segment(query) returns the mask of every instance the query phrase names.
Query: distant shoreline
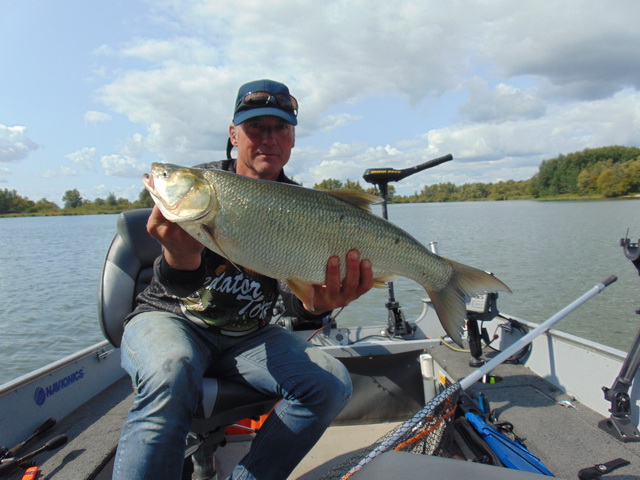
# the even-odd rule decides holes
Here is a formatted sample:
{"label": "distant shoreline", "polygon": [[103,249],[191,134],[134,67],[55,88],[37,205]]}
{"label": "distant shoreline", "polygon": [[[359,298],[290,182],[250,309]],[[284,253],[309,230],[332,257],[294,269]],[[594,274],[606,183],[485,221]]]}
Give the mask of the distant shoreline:
{"label": "distant shoreline", "polygon": [[[427,203],[464,203],[481,201],[486,202],[517,201],[537,201],[541,202],[554,201],[603,201],[634,200],[640,199],[640,194],[634,194],[634,195],[618,197],[592,196],[587,197],[574,195],[564,195],[552,197],[538,198],[522,198],[501,200],[497,199],[483,199],[462,201],[442,202],[389,202],[389,205],[416,204]],[[106,211],[88,211],[86,212],[61,209],[57,211],[23,213],[1,214],[0,218],[31,217],[70,216],[99,215],[110,215],[119,214],[132,208],[126,208]]]}

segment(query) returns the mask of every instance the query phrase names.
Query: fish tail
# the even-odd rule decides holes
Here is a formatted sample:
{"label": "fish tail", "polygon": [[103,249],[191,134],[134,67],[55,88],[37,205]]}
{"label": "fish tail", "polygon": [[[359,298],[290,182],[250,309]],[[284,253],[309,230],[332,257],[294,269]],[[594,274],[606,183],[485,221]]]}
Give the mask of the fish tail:
{"label": "fish tail", "polygon": [[453,273],[447,285],[438,291],[425,287],[443,327],[447,333],[458,345],[462,347],[462,337],[466,316],[466,297],[490,292],[505,291],[511,293],[509,287],[497,278],[487,272],[443,258],[453,268]]}

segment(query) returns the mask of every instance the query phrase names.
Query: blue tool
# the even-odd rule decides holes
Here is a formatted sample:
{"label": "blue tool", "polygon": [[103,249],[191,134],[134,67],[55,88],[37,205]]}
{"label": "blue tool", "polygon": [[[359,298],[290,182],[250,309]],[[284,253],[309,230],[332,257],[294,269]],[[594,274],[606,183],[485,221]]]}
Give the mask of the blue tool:
{"label": "blue tool", "polygon": [[553,477],[554,476],[541,461],[520,443],[511,439],[497,430],[486,422],[483,417],[470,412],[467,412],[465,416],[473,426],[483,437],[490,447],[498,457],[505,467],[518,470],[541,474]]}

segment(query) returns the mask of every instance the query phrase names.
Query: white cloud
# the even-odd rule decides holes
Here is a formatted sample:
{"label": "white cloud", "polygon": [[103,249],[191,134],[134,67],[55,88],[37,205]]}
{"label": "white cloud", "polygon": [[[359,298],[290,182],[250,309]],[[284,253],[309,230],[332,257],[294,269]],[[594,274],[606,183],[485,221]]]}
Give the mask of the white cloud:
{"label": "white cloud", "polygon": [[82,170],[87,171],[93,171],[95,167],[95,163],[97,156],[96,147],[87,147],[67,155],[66,157],[74,163],[78,167]]}
{"label": "white cloud", "polygon": [[536,89],[522,89],[502,82],[497,85],[493,91],[489,91],[487,81],[476,76],[465,84],[469,91],[467,102],[460,107],[460,113],[466,118],[474,122],[489,122],[515,120],[534,118],[542,117],[546,110],[544,102],[540,99]]}
{"label": "white cloud", "polygon": [[8,169],[3,167],[0,167],[0,183],[8,183],[8,179],[5,177],[10,174],[11,174],[11,170]]}
{"label": "white cloud", "polygon": [[55,178],[59,176],[58,172],[52,169],[46,169],[48,170],[44,170],[38,175],[42,178],[49,179]]}
{"label": "white cloud", "polygon": [[84,115],[84,119],[86,123],[94,125],[100,123],[109,122],[112,118],[112,116],[106,113],[97,111],[87,111]]}
{"label": "white cloud", "polygon": [[38,149],[40,147],[26,135],[26,127],[22,126],[6,126],[0,124],[0,162],[18,162],[27,158],[30,153]]}
{"label": "white cloud", "polygon": [[148,170],[148,166],[145,164],[140,162],[133,158],[127,156],[114,154],[101,157],[100,162],[106,176],[111,176],[133,178],[140,178],[142,174]]}
{"label": "white cloud", "polygon": [[[143,129],[114,149],[118,154],[101,159],[107,175],[137,176],[142,168],[138,160],[148,152],[163,160],[188,165],[213,159],[224,149],[236,91],[241,83],[256,78],[273,78],[286,82],[301,104],[298,144],[287,171],[308,186],[326,177],[358,179],[366,167],[383,166],[405,168],[451,152],[456,160],[408,181],[407,188],[446,179],[455,183],[530,178],[542,159],[586,148],[612,144],[639,145],[640,32],[632,19],[640,17],[640,2],[622,0],[613,7],[581,0],[561,4],[547,0],[530,4],[503,0],[438,3],[394,0],[304,2],[278,0],[266,4],[251,0],[229,3],[206,0],[160,0],[153,5],[160,23],[169,26],[170,38],[137,38],[121,45],[105,45],[96,51],[101,57],[122,62],[110,71],[101,71],[101,78],[110,79],[97,93],[102,104]],[[385,111],[381,98],[402,102],[418,110],[410,119]],[[432,105],[453,93],[460,100],[444,115]],[[374,136],[366,132],[372,123],[381,134]],[[387,131],[396,133],[393,140],[383,137]]]}
{"label": "white cloud", "polygon": [[346,113],[330,115],[324,117],[318,122],[318,126],[320,130],[324,131],[328,131],[337,129],[362,119],[362,116],[358,115],[354,115]]}
{"label": "white cloud", "polygon": [[132,136],[125,140],[124,144],[118,148],[119,153],[126,156],[131,157],[138,158],[142,157],[147,147],[147,140],[143,135],[139,133],[132,134]]}
{"label": "white cloud", "polygon": [[208,66],[183,66],[145,72],[140,71],[127,73],[114,82],[105,86],[100,93],[102,101],[114,110],[127,116],[132,122],[146,126],[146,138],[137,138],[136,143],[141,144],[164,160],[178,163],[193,164],[208,160],[211,150],[216,148],[225,149],[227,135],[226,131],[231,118],[231,107],[237,86],[230,83],[226,86],[220,85],[226,74]]}
{"label": "white cloud", "polygon": [[203,40],[191,37],[179,37],[167,40],[145,39],[138,39],[134,41],[120,52],[124,57],[134,57],[158,64],[172,65],[179,64],[215,65],[219,60],[219,55],[215,47],[206,44]]}
{"label": "white cloud", "polygon": [[640,33],[632,19],[640,18],[640,4],[632,0],[620,1],[614,5],[606,3],[596,3],[586,0],[577,0],[570,2],[554,3],[548,2],[522,3],[502,2],[502,10],[494,9],[493,14],[484,18],[492,23],[487,25],[486,40],[482,42],[484,54],[508,76],[532,75],[544,78],[551,85],[562,88],[563,94],[586,100],[603,98],[629,86],[640,88],[640,77],[636,74],[640,68]]}

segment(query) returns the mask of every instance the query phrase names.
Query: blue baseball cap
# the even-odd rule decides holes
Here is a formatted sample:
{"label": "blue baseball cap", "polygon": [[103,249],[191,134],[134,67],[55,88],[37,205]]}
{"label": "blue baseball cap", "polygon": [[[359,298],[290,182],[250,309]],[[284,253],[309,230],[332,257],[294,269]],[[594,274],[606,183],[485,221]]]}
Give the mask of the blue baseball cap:
{"label": "blue baseball cap", "polygon": [[283,119],[294,126],[297,125],[297,118],[298,104],[296,99],[290,95],[288,87],[282,83],[267,79],[263,79],[244,84],[239,89],[234,109],[233,124],[236,125],[240,124],[251,118],[262,116],[275,116]]}

